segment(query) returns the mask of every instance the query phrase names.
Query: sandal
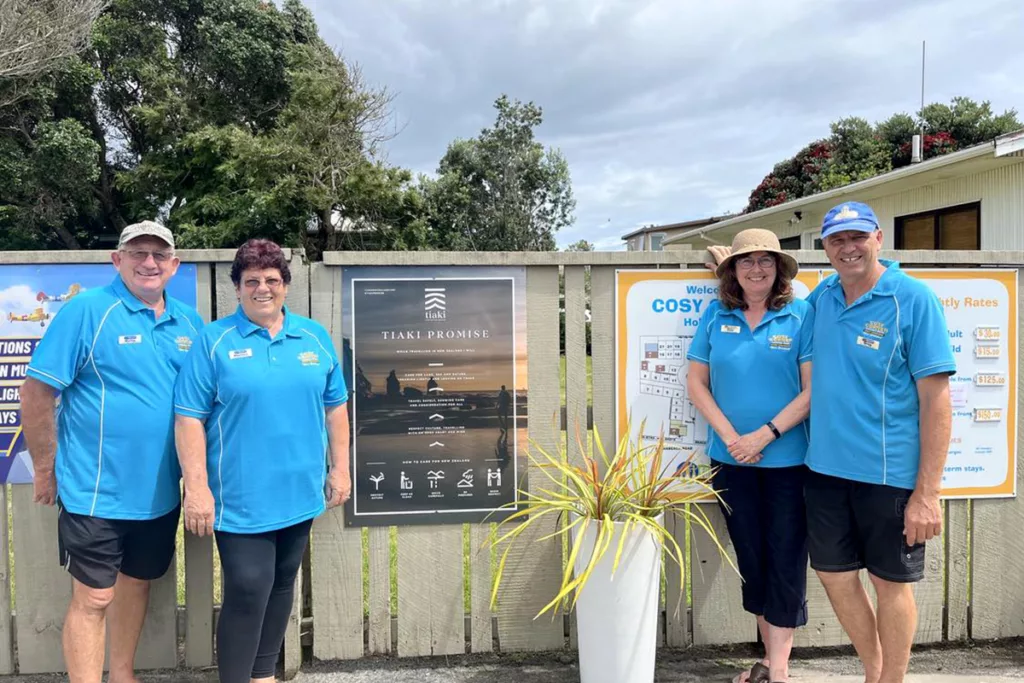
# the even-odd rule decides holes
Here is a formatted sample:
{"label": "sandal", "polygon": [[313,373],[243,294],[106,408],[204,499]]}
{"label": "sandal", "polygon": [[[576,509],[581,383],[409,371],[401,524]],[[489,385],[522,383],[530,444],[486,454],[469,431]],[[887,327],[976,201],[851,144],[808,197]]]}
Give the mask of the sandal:
{"label": "sandal", "polygon": [[757,662],[750,667],[746,680],[742,679],[743,674],[738,675],[732,679],[732,683],[771,683],[770,678],[769,669],[761,662]]}

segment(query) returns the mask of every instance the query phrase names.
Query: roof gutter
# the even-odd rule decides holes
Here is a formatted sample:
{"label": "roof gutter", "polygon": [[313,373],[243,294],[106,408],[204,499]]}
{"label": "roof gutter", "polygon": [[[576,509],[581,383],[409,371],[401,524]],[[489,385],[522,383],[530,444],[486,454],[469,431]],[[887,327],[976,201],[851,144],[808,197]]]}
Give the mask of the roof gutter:
{"label": "roof gutter", "polygon": [[[807,205],[831,198],[837,198],[856,193],[902,178],[937,169],[971,159],[984,156],[997,148],[998,140],[993,140],[969,148],[914,164],[841,187],[801,198],[782,204],[762,209],[711,225],[685,232],[667,239],[662,243],[667,245],[699,237],[714,242],[705,236],[707,232],[731,227],[772,215],[795,210]],[[1009,136],[1020,135],[1020,139],[1008,144],[1021,144],[1020,149],[1024,149],[1024,130]]]}
{"label": "roof gutter", "polygon": [[1011,155],[1024,151],[1024,130],[1020,130],[1000,137],[995,140],[995,157],[1001,157]]}

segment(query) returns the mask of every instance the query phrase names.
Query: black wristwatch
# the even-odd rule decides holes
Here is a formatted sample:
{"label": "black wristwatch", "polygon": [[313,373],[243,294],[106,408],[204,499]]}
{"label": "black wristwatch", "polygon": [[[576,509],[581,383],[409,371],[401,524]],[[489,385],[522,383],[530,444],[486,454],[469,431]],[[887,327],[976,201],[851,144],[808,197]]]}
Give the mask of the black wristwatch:
{"label": "black wristwatch", "polygon": [[772,421],[768,421],[766,424],[769,429],[771,430],[775,437],[775,439],[781,438],[781,433],[773,423]]}

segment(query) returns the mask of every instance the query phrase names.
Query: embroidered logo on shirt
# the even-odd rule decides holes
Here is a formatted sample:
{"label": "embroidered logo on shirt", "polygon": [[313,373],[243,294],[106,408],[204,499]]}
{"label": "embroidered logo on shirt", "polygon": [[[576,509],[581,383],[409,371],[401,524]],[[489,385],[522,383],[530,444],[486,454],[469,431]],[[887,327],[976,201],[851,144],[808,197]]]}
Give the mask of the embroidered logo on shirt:
{"label": "embroidered logo on shirt", "polygon": [[319,357],[317,353],[312,351],[306,351],[308,352],[303,352],[298,355],[298,360],[305,366],[320,365]]}
{"label": "embroidered logo on shirt", "polygon": [[722,333],[736,334],[740,333],[740,326],[728,325],[723,324],[720,329]]}
{"label": "embroidered logo on shirt", "polygon": [[134,335],[122,335],[118,337],[118,342],[120,345],[137,344],[142,342],[142,334],[136,334]]}
{"label": "embroidered logo on shirt", "polygon": [[780,335],[772,335],[769,339],[770,348],[781,350],[790,350],[792,345],[792,338],[786,335],[778,334]]}
{"label": "embroidered logo on shirt", "polygon": [[870,321],[865,324],[863,331],[863,334],[880,338],[885,336],[889,330],[880,322],[876,321]]}
{"label": "embroidered logo on shirt", "polygon": [[877,340],[873,339],[866,338],[862,336],[857,336],[857,344],[871,349],[875,350],[879,349],[880,344]]}
{"label": "embroidered logo on shirt", "polygon": [[229,351],[229,359],[235,360],[233,359],[247,358],[252,357],[253,353],[252,348],[236,350]]}
{"label": "embroidered logo on shirt", "polygon": [[187,336],[178,336],[176,340],[177,347],[180,351],[185,352],[189,351],[192,345],[192,340]]}

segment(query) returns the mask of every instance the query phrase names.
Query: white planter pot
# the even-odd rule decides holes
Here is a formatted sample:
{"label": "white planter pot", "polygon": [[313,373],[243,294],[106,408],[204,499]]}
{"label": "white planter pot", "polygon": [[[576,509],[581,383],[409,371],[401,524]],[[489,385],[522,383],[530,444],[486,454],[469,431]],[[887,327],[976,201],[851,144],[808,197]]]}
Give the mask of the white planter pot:
{"label": "white planter pot", "polygon": [[[650,532],[634,526],[626,540],[618,566],[612,577],[615,554],[622,534],[623,525],[616,522],[616,532],[612,544],[598,563],[580,593],[577,604],[578,650],[581,683],[652,683],[654,676],[659,606],[661,561],[658,544]],[[599,525],[592,521],[584,533],[574,569],[579,576],[591,559]],[[574,538],[580,530],[577,526],[573,531]]]}

